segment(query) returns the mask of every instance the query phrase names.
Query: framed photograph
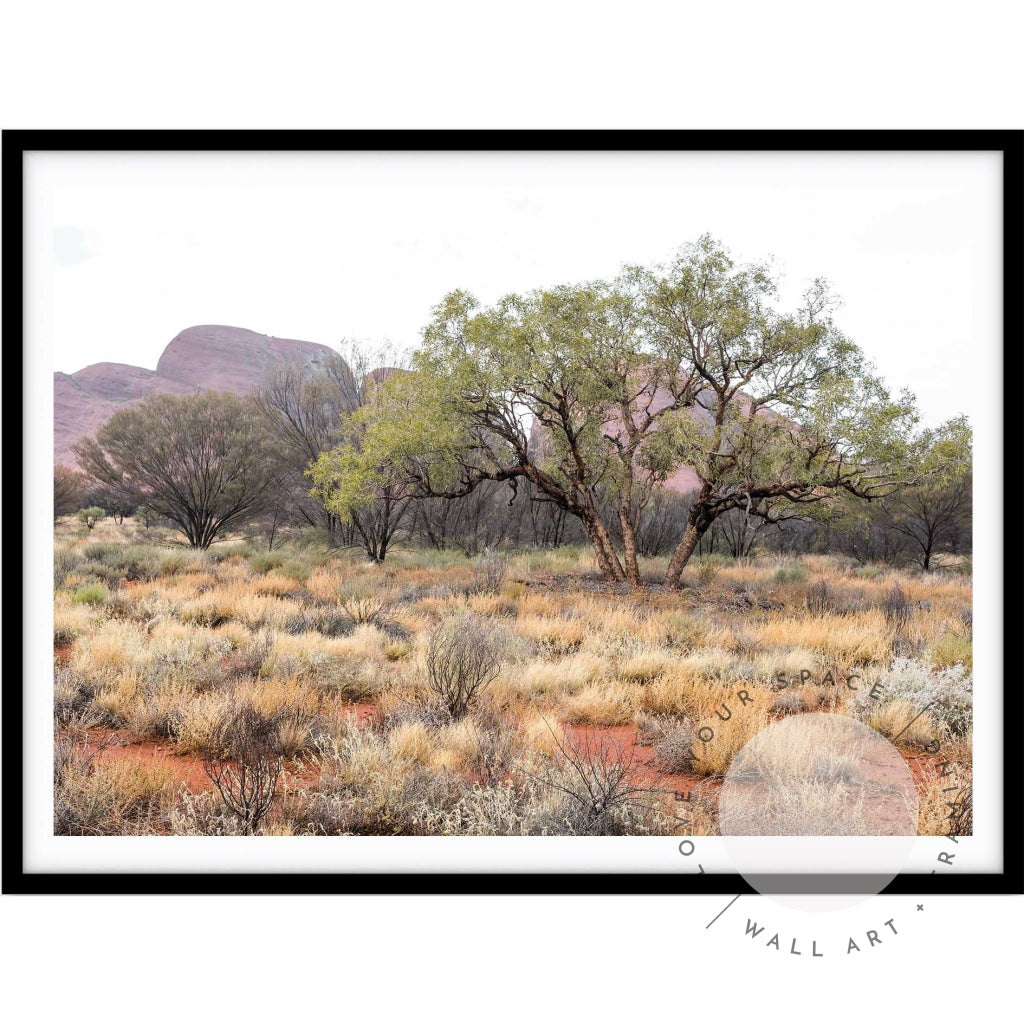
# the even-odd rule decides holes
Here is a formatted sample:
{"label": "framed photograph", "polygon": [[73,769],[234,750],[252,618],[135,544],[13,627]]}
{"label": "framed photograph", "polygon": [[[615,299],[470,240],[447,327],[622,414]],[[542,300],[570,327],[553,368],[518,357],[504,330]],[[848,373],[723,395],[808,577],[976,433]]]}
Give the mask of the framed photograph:
{"label": "framed photograph", "polygon": [[1013,440],[1007,429],[1021,338],[1021,132],[10,132],[3,133],[3,312],[8,410],[21,411],[21,516],[5,519],[9,632],[3,723],[3,891],[19,893],[392,893],[995,894],[1024,892],[1019,818],[1021,689],[1011,675],[1006,625],[1016,599],[1007,535]]}

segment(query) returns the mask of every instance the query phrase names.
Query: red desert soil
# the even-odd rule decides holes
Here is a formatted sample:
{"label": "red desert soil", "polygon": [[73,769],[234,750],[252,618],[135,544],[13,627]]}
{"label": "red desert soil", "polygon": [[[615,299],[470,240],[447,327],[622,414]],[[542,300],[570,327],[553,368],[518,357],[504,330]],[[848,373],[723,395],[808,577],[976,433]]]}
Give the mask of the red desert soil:
{"label": "red desert soil", "polygon": [[[165,768],[181,782],[185,783],[194,794],[210,788],[212,784],[205,774],[201,760],[198,756],[176,753],[174,743],[168,740],[145,739],[134,737],[128,730],[90,729],[88,733],[89,746],[96,751],[95,762],[129,760]],[[101,745],[111,741],[111,745],[105,747]]]}
{"label": "red desert soil", "polygon": [[700,785],[706,790],[715,790],[721,786],[721,780],[682,773],[664,773],[652,766],[653,746],[637,742],[637,725],[603,726],[593,726],[566,724],[564,728],[568,737],[582,749],[592,751],[603,750],[606,756],[632,758],[636,785],[658,789],[671,793],[678,790],[688,793]]}
{"label": "red desert soil", "polygon": [[[606,756],[632,758],[635,769],[634,784],[671,793],[677,791],[691,793],[699,788],[705,793],[717,795],[723,784],[722,778],[711,778],[681,773],[666,773],[658,771],[652,764],[653,746],[637,743],[637,727],[633,725],[609,726],[590,726],[565,724],[564,728],[569,738],[583,749],[596,750],[602,749]],[[903,753],[920,797],[924,792],[942,760],[941,756],[925,753],[912,754]]]}
{"label": "red desert soil", "polygon": [[[89,733],[90,746],[97,750],[106,740],[113,739],[114,743],[97,752],[96,761],[134,760],[139,763],[158,765],[164,768],[181,783],[186,784],[191,792],[198,793],[213,788],[213,784],[206,774],[201,756],[191,753],[179,753],[173,741],[136,737],[126,730],[91,729]],[[282,784],[310,786],[318,781],[318,773],[305,762],[286,760],[281,779]]]}
{"label": "red desert soil", "polygon": [[[87,732],[90,747],[95,750],[108,740],[114,740],[112,744],[99,751],[96,757],[96,761],[131,760],[158,765],[166,769],[181,782],[186,783],[194,794],[213,788],[205,772],[200,755],[179,752],[174,741],[133,735],[129,730],[91,729]],[[286,760],[282,780],[283,784],[316,784],[319,775],[305,762]],[[374,702],[362,702],[343,706],[338,709],[339,719],[351,715],[358,725],[366,727],[379,715],[379,710]]]}
{"label": "red desert soil", "polygon": [[[698,791],[716,795],[724,780],[683,773],[665,773],[653,767],[653,746],[637,742],[637,725],[589,726],[566,723],[563,728],[574,745],[584,750],[603,751],[605,756],[631,758],[634,768],[633,784],[663,792],[667,796],[679,791],[691,794]],[[131,760],[160,765],[196,794],[213,788],[199,755],[178,753],[172,740],[137,737],[127,730],[91,729],[88,733],[89,744],[94,750],[110,739],[116,742],[97,753],[97,761]],[[919,753],[904,755],[919,792],[923,792],[942,761],[941,756]],[[337,713],[339,720],[351,716],[360,727],[372,727],[379,724],[381,713],[375,701],[364,701],[338,706]],[[316,786],[319,775],[308,763],[288,761],[281,780],[288,785]],[[72,649],[68,647],[55,649],[56,656],[66,661]]]}

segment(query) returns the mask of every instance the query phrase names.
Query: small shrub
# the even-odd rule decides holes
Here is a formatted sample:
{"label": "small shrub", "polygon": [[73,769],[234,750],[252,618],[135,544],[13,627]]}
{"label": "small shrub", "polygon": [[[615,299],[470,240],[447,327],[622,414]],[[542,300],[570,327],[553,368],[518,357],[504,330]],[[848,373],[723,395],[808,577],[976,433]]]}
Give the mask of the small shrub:
{"label": "small shrub", "polygon": [[99,605],[105,605],[109,598],[109,592],[106,586],[100,583],[95,583],[91,584],[86,584],[77,588],[73,601],[78,604]]}
{"label": "small shrub", "polygon": [[511,559],[507,554],[487,549],[477,562],[476,573],[479,589],[486,593],[496,594],[500,592],[511,563]]}
{"label": "small shrub", "polygon": [[460,720],[480,695],[497,677],[508,646],[508,639],[502,631],[472,613],[465,613],[451,618],[429,636],[427,651],[427,685],[444,706],[452,720]]}
{"label": "small shrub", "polygon": [[215,753],[204,756],[204,769],[227,808],[237,819],[244,835],[253,835],[272,806],[283,765],[281,754],[280,717],[262,713],[246,702],[224,718],[217,729],[213,745]]}
{"label": "small shrub", "polygon": [[899,633],[909,621],[913,614],[913,608],[904,592],[898,583],[894,583],[887,593],[883,606],[886,622]]}
{"label": "small shrub", "polygon": [[277,552],[261,552],[250,556],[249,563],[253,570],[260,573],[265,573],[279,568],[284,565],[287,560],[284,554]]}
{"label": "small shrub", "polygon": [[60,547],[54,551],[54,587],[58,588],[63,586],[68,576],[77,568],[79,561],[76,551],[71,547]]}
{"label": "small shrub", "polygon": [[559,737],[553,733],[558,753],[555,768],[532,777],[562,797],[561,804],[552,815],[558,830],[571,835],[602,836],[628,834],[630,815],[644,811],[638,800],[650,790],[638,784],[639,769],[634,748],[602,737],[569,734]]}
{"label": "small shrub", "polygon": [[185,570],[191,563],[191,559],[183,552],[173,552],[166,555],[160,560],[158,568],[161,575],[173,576]]}
{"label": "small shrub", "polygon": [[890,703],[901,702],[918,711],[927,708],[927,715],[955,736],[970,733],[973,710],[973,679],[961,664],[935,670],[927,663],[912,659],[896,658],[889,669],[873,680],[880,686],[875,699],[870,698],[871,680],[860,683],[860,689],[848,705],[848,709],[855,715],[866,721],[873,711]]}
{"label": "small shrub", "polygon": [[824,579],[810,583],[807,588],[806,601],[807,608],[815,615],[830,614],[836,612],[837,606],[834,592],[828,583]]}
{"label": "small shrub", "polygon": [[342,596],[339,601],[340,609],[353,625],[374,624],[378,622],[385,613],[385,603],[382,598],[366,597]]}
{"label": "small shrub", "polygon": [[258,633],[242,646],[236,656],[236,673],[239,677],[253,681],[258,680],[265,663],[273,651],[275,642],[272,633]]}
{"label": "small shrub", "polygon": [[95,695],[96,688],[77,672],[65,665],[57,665],[54,674],[54,722],[63,729],[86,728],[98,724],[98,716],[92,711],[92,701]]}
{"label": "small shrub", "polygon": [[397,641],[385,644],[384,651],[384,655],[388,661],[395,662],[403,660],[409,657],[412,652],[411,646],[406,641]]}
{"label": "small shrub", "polygon": [[671,774],[688,772],[693,766],[694,760],[692,726],[687,722],[678,722],[667,727],[653,745],[652,765],[659,771]]}
{"label": "small shrub", "polygon": [[775,583],[780,584],[799,583],[805,581],[807,576],[807,571],[802,565],[797,564],[793,565],[779,567],[774,574],[773,579]]}
{"label": "small shrub", "polygon": [[716,563],[706,560],[701,562],[697,569],[696,574],[698,583],[702,586],[708,586],[714,581],[719,571],[719,567]]}
{"label": "small shrub", "polygon": [[962,665],[969,673],[973,669],[973,645],[970,637],[964,637],[951,633],[943,633],[933,645],[929,653],[932,664],[937,668],[947,668],[957,665]]}
{"label": "small shrub", "polygon": [[281,564],[279,570],[282,575],[298,583],[303,584],[308,580],[312,572],[310,563],[306,560],[298,558],[290,558]]}

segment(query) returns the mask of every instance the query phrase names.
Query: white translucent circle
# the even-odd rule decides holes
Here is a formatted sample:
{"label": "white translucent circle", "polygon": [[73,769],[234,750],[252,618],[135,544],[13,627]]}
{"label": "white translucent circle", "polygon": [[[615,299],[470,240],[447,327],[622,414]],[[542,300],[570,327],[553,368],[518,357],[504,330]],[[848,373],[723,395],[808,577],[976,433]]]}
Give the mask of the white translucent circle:
{"label": "white translucent circle", "polygon": [[906,864],[918,830],[918,801],[915,783],[906,762],[893,745],[869,726],[845,715],[816,713],[791,716],[769,725],[752,738],[732,761],[719,796],[719,827],[728,854],[738,870],[756,891],[787,905],[806,910],[831,910],[853,905],[880,892]]}

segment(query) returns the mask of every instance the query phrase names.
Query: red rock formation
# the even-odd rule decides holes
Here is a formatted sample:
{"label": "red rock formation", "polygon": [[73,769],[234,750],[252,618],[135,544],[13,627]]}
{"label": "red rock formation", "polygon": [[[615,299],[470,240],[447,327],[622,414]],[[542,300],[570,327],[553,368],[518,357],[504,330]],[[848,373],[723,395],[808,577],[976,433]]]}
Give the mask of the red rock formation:
{"label": "red rock formation", "polygon": [[156,373],[162,377],[192,386],[195,390],[215,390],[245,393],[259,383],[272,366],[287,362],[298,362],[310,366],[324,365],[328,359],[338,354],[326,346],[310,342],[276,338],[239,328],[211,325],[188,328],[180,333],[167,345],[158,362]]}
{"label": "red rock formation", "polygon": [[54,373],[54,461],[77,469],[72,446],[82,438],[93,435],[116,410],[137,404],[151,393],[182,395],[204,390],[217,390],[244,393],[251,391],[273,365],[297,362],[313,368],[338,355],[327,346],[298,340],[280,339],[239,328],[210,325],[187,328],[166,346],[155,371],[119,363],[95,363],[73,374]]}

